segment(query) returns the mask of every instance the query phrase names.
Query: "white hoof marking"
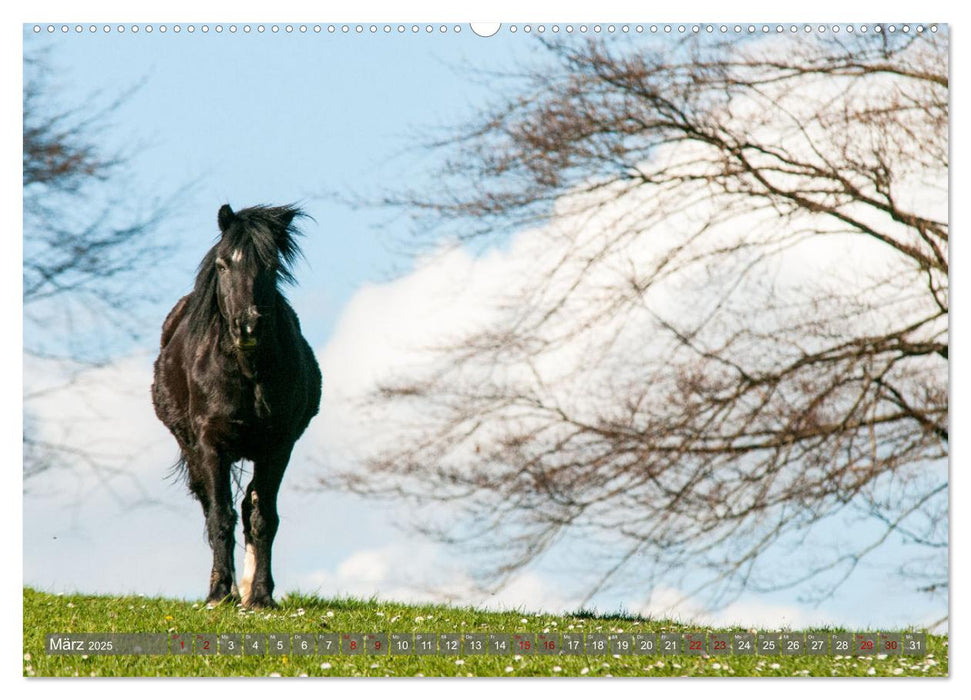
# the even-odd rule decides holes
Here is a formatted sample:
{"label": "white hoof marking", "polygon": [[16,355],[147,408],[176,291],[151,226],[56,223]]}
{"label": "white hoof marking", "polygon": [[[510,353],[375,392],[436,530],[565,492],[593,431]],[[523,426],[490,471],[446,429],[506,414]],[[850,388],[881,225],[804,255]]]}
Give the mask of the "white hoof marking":
{"label": "white hoof marking", "polygon": [[252,544],[246,544],[245,553],[243,574],[239,584],[239,589],[241,597],[242,603],[247,606],[250,602],[250,595],[256,566],[255,549]]}

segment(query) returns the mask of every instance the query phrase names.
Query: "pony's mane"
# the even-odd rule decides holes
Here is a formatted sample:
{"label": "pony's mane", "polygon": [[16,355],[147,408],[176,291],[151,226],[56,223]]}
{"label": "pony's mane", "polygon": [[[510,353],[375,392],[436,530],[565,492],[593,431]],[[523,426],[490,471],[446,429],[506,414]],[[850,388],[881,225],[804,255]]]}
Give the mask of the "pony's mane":
{"label": "pony's mane", "polygon": [[198,268],[193,291],[188,301],[187,317],[190,334],[201,335],[208,331],[219,318],[218,295],[218,273],[215,265],[219,248],[225,245],[242,253],[243,259],[250,266],[274,269],[276,284],[296,284],[291,267],[302,254],[296,239],[301,233],[293,223],[295,219],[307,215],[294,205],[275,206],[256,205],[233,213],[227,206],[220,210],[221,236],[203,258]]}

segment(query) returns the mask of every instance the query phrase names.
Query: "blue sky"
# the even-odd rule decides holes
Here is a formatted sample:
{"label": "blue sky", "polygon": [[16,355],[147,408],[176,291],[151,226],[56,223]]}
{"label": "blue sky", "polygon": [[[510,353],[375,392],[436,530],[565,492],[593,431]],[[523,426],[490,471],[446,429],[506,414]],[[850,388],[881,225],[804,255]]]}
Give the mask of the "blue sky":
{"label": "blue sky", "polygon": [[[428,156],[416,146],[415,131],[462,121],[490,98],[490,86],[471,82],[458,66],[511,67],[531,54],[533,40],[520,34],[477,39],[464,24],[462,33],[327,34],[187,33],[34,35],[25,29],[25,47],[49,46],[63,105],[78,104],[97,92],[110,96],[145,78],[145,84],[119,109],[107,134],[109,148],[146,143],[131,156],[130,200],[147,200],[191,184],[175,214],[159,230],[179,251],[158,277],[158,295],[167,301],[149,313],[148,324],[158,328],[173,301],[190,289],[195,265],[214,240],[216,211],[224,201],[238,208],[257,203],[300,202],[314,220],[304,222],[306,261],[296,270],[300,285],[289,293],[310,343],[319,350],[328,344],[349,301],[362,290],[388,280],[392,270],[407,269],[411,262],[387,244],[406,234],[407,221],[381,212],[347,208],[325,195],[334,191],[374,194],[404,182],[434,184],[427,174]],[[197,504],[162,478],[170,461],[158,464],[156,456],[174,454],[174,445],[154,419],[146,400],[131,425],[146,426],[135,471],[158,503],[130,507],[141,492],[125,479],[113,479],[121,498],[107,499],[96,483],[59,483],[56,489],[32,489],[24,501],[25,583],[51,590],[111,590],[199,597],[209,565]],[[333,594],[335,586],[362,593],[368,580],[389,581],[387,570],[414,558],[430,567],[442,566],[442,551],[395,528],[396,508],[336,494],[307,494],[290,487],[281,498],[283,521],[277,552],[279,590],[319,586],[322,594]],[[941,618],[943,604],[885,584],[885,571],[862,570],[838,596],[815,611],[804,607],[791,592],[746,599],[736,614],[773,615],[799,623],[823,614],[858,624],[905,624]],[[145,377],[157,341],[154,331],[142,342],[117,347],[121,368],[95,378],[107,387],[118,377]],[[532,607],[573,600],[564,591],[549,592],[550,575],[539,572],[497,602]],[[291,487],[313,480],[310,448],[296,454],[288,478]],[[643,601],[611,594],[596,601],[601,608],[635,607]],[[143,561],[148,551],[151,562],[130,571],[130,561]]]}

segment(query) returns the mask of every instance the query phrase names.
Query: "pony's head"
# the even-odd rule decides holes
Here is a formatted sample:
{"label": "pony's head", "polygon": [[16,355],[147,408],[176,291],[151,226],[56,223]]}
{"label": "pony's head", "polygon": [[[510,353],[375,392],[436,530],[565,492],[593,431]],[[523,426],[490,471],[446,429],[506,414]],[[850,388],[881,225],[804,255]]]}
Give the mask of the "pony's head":
{"label": "pony's head", "polygon": [[291,266],[300,252],[294,238],[298,234],[293,225],[294,218],[304,215],[294,206],[269,207],[257,206],[234,212],[227,203],[218,210],[220,238],[201,263],[195,290],[200,302],[208,296],[210,316],[215,310],[221,316],[236,348],[245,352],[255,350],[263,338],[267,327],[272,323],[281,281],[293,282]]}

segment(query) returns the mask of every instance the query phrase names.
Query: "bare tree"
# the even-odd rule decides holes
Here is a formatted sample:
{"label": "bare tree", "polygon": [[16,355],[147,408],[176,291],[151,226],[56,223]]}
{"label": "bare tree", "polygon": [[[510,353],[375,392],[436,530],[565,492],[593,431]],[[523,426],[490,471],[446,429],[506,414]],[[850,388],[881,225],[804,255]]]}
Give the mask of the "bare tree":
{"label": "bare tree", "polygon": [[[726,601],[740,592],[798,586],[817,601],[831,594],[856,568],[895,541],[921,547],[927,559],[898,567],[928,592],[947,588],[948,326],[948,34],[923,32],[788,36],[728,42],[702,37],[664,46],[645,40],[546,43],[536,70],[514,77],[514,95],[437,145],[443,155],[436,191],[401,191],[384,202],[417,213],[419,225],[461,245],[492,243],[529,225],[538,243],[486,326],[435,349],[435,360],[399,373],[376,390],[368,405],[394,439],[371,445],[363,461],[321,482],[371,495],[404,496],[442,509],[421,511],[419,526],[448,542],[478,551],[483,581],[498,584],[564,540],[601,549],[573,567],[589,596],[632,575],[644,586],[684,573],[714,600]],[[784,552],[792,564],[783,570],[759,568],[767,552]]]}
{"label": "bare tree", "polygon": [[145,275],[170,249],[156,234],[174,196],[165,201],[134,201],[128,190],[130,153],[110,151],[101,144],[117,110],[129,100],[137,86],[108,100],[93,94],[85,104],[65,107],[57,92],[56,77],[45,52],[27,52],[24,59],[23,117],[23,264],[24,350],[26,359],[57,369],[58,381],[45,380],[25,386],[24,477],[31,477],[63,462],[80,462],[92,468],[107,469],[101,456],[44,438],[31,412],[32,402],[51,392],[74,388],[80,374],[111,359],[125,340],[138,336],[141,304],[151,300],[152,287]]}

